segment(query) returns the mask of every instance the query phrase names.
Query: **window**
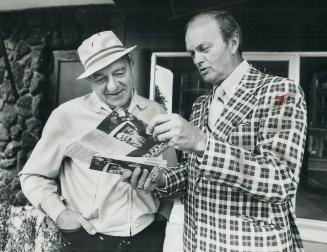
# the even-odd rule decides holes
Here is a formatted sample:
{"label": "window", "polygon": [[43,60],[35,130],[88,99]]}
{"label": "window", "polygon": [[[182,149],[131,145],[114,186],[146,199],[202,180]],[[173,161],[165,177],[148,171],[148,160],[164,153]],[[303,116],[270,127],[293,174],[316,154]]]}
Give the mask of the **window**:
{"label": "window", "polygon": [[57,51],[53,52],[54,62],[54,69],[52,77],[51,88],[49,92],[49,100],[51,100],[51,108],[54,108],[63,103],[74,98],[84,95],[90,92],[91,88],[89,84],[86,80],[79,80],[75,79],[84,71],[82,64],[80,62],[76,51],[72,50],[73,51]]}

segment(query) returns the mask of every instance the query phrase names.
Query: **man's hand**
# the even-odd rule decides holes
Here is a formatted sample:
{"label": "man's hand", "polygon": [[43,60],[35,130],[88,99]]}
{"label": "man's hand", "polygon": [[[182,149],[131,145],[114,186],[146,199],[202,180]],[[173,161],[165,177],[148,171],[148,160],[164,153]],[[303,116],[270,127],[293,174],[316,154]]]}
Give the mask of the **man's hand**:
{"label": "man's hand", "polygon": [[153,135],[154,138],[160,141],[167,141],[169,146],[171,146],[179,150],[186,151],[194,151],[200,154],[205,151],[206,139],[206,135],[200,130],[192,125],[178,114],[166,114],[154,117],[148,125],[147,133],[148,132]]}
{"label": "man's hand", "polygon": [[130,183],[132,187],[134,190],[138,189],[143,190],[147,192],[152,192],[155,188],[160,187],[164,187],[166,184],[166,180],[164,176],[162,175],[154,181],[152,181],[152,177],[148,170],[143,168],[143,172],[140,168],[136,168],[133,172],[129,170],[125,171],[121,176],[121,181],[125,182]]}
{"label": "man's hand", "polygon": [[61,229],[68,230],[72,230],[80,228],[78,227],[82,227],[86,230],[85,231],[92,235],[96,234],[96,230],[92,224],[86,219],[82,217],[82,215],[76,212],[72,211],[68,209],[64,209],[58,216],[55,222],[56,226]]}

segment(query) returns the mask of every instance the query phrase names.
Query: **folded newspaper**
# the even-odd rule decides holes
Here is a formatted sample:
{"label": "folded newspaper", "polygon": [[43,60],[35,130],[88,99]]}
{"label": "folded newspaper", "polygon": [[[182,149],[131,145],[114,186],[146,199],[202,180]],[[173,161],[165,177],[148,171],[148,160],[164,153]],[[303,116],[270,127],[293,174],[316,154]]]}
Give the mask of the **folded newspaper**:
{"label": "folded newspaper", "polygon": [[128,169],[133,170],[137,167],[144,169],[152,170],[153,168],[160,169],[167,166],[162,160],[157,157],[168,147],[166,143],[155,141],[152,136],[146,133],[147,124],[122,108],[116,108],[95,128],[68,146],[66,155],[79,160],[90,163],[90,169],[112,173],[121,174],[124,169]]}

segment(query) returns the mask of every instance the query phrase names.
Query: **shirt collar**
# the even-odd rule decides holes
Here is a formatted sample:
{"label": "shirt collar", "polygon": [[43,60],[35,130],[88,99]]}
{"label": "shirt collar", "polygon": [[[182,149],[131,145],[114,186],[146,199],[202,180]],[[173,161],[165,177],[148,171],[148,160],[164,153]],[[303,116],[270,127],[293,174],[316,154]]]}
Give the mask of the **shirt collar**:
{"label": "shirt collar", "polygon": [[102,108],[103,109],[109,112],[113,111],[109,108],[108,104],[107,106],[104,102],[103,103],[94,91],[93,91],[90,96],[91,105],[93,109],[94,109],[96,113],[101,113]]}
{"label": "shirt collar", "polygon": [[136,107],[137,107],[142,110],[144,110],[146,107],[147,106],[143,101],[139,95],[138,95],[136,90],[134,89],[133,88],[133,93],[129,108],[128,109],[129,112],[131,113],[135,108]]}
{"label": "shirt collar", "polygon": [[[94,109],[96,113],[100,113],[102,109],[110,113],[112,112],[112,110],[109,106],[99,99],[99,98],[95,92],[93,91],[90,96],[90,101],[91,105]],[[139,98],[141,97],[137,95],[137,92],[134,88],[133,91],[131,101],[128,110],[130,112],[132,112],[135,108],[136,107],[140,108],[142,110],[146,108],[146,104]]]}
{"label": "shirt collar", "polygon": [[221,84],[222,89],[224,90],[225,96],[226,94],[228,98],[231,98],[234,94],[236,90],[239,83],[245,74],[248,70],[250,66],[246,60],[243,60],[234,70]]}

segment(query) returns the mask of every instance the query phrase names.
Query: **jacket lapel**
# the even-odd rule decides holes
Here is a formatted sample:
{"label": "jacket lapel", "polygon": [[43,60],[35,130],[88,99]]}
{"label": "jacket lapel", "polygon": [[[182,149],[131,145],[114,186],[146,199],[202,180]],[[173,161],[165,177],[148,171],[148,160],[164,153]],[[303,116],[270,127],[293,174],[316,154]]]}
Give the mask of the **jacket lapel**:
{"label": "jacket lapel", "polygon": [[206,98],[203,102],[203,105],[201,107],[201,115],[200,119],[199,126],[201,130],[202,131],[206,133],[208,130],[208,122],[209,110],[212,99],[212,95],[210,94],[209,93],[207,100]]}
{"label": "jacket lapel", "polygon": [[254,68],[252,66],[244,76],[238,86],[237,90],[234,95],[223,108],[221,115],[218,119],[211,133],[222,139],[227,139],[231,132],[252,110],[257,103],[257,99],[255,95],[256,91],[262,86],[260,79],[261,73]]}

